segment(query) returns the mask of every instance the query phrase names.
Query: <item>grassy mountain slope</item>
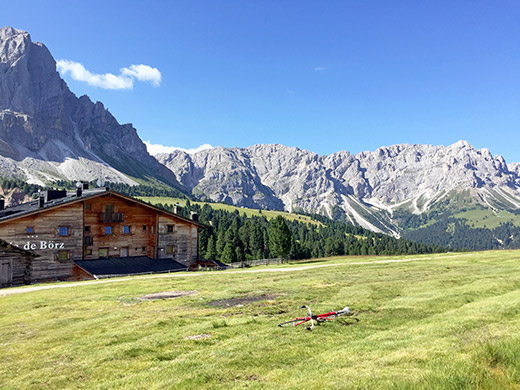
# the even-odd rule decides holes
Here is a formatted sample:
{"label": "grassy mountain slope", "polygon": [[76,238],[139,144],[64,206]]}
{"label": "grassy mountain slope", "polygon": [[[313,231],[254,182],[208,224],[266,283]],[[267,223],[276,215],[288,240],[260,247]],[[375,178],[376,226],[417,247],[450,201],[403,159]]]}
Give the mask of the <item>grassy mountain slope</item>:
{"label": "grassy mountain slope", "polygon": [[474,250],[508,248],[520,248],[520,211],[516,206],[516,199],[501,191],[491,192],[490,190],[485,198],[481,193],[469,190],[457,192],[453,191],[444,195],[426,211],[419,215],[411,213],[406,207],[395,210],[393,216],[394,220],[400,228],[402,236],[407,239],[428,244],[434,244],[449,247],[453,249],[465,249]]}
{"label": "grassy mountain slope", "polygon": [[[309,216],[281,211],[271,210],[260,210],[234,206],[222,203],[205,202],[197,201],[190,201],[190,203],[203,207],[206,204],[216,210],[222,210],[230,212],[234,212],[236,211],[249,217],[256,216],[263,216],[269,220],[281,215],[288,220],[293,221],[297,221],[316,224],[317,226],[322,224],[314,220]],[[138,198],[144,201],[154,204],[160,204],[173,206],[175,205],[186,206],[186,199],[165,197],[147,197],[139,196]]]}

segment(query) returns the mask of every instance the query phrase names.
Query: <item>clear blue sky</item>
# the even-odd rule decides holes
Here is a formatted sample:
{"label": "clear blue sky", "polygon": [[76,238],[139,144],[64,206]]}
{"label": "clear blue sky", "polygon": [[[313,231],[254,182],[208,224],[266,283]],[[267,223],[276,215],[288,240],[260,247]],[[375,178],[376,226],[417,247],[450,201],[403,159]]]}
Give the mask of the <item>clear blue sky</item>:
{"label": "clear blue sky", "polygon": [[398,143],[450,144],[464,138],[478,148],[488,147],[493,154],[501,154],[510,162],[520,162],[520,2],[516,0],[361,1],[357,0],[325,1],[236,0],[176,1],[30,1],[2,2],[0,23],[29,31],[34,41],[44,42],[55,58],[79,62],[90,72],[119,74],[120,69],[135,64],[144,64],[159,69],[163,78],[158,88],[146,82],[135,82],[132,90],[104,90],[64,76],[71,90],[78,95],[87,94],[95,101],[102,101],[121,123],[132,122],[142,138],[156,144],[192,148],[205,144],[244,147],[259,143],[279,143],[326,154],[345,149],[354,153]]}

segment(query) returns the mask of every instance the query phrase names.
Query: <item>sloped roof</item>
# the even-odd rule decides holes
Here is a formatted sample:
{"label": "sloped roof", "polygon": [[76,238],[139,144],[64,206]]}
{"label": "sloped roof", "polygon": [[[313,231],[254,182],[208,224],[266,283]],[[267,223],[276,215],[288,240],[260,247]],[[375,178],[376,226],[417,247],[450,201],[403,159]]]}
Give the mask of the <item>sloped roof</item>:
{"label": "sloped roof", "polygon": [[6,208],[0,211],[0,224],[15,219],[37,213],[40,213],[60,207],[93,198],[104,196],[111,195],[136,203],[164,214],[169,215],[183,221],[200,227],[204,227],[204,225],[176,214],[152,205],[137,199],[109,189],[107,188],[96,188],[98,189],[87,190],[83,190],[82,194],[78,197],[75,191],[68,193],[65,197],[48,201],[44,203],[43,207],[39,207],[39,200],[28,202],[15,206]]}
{"label": "sloped roof", "polygon": [[39,255],[33,252],[27,251],[21,248],[17,247],[17,246],[6,241],[2,239],[0,239],[0,250],[4,251],[7,250],[25,254],[25,255],[29,255],[34,257],[38,257]]}
{"label": "sloped roof", "polygon": [[0,211],[0,223],[4,221],[20,217],[35,212],[40,212],[55,208],[59,206],[90,198],[98,195],[107,193],[107,189],[103,188],[101,189],[84,190],[81,196],[77,198],[76,193],[67,193],[66,197],[55,199],[45,202],[42,208],[39,207],[39,200],[35,200],[10,207],[7,207]]}
{"label": "sloped roof", "polygon": [[185,271],[188,267],[170,258],[158,259],[153,259],[143,256],[137,257],[124,257],[89,260],[76,260],[75,262],[78,266],[94,276],[99,278],[131,275],[135,274],[152,273],[162,273],[178,271]]}

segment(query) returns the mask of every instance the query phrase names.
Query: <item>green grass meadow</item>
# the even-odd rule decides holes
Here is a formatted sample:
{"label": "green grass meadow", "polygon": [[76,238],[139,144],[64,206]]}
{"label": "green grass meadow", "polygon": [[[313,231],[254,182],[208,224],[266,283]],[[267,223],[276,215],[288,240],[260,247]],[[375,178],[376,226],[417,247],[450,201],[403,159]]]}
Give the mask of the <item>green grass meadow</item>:
{"label": "green grass meadow", "polygon": [[[520,251],[491,251],[489,252],[401,257],[357,257],[322,259],[279,266],[251,268],[244,271],[180,273],[150,278],[127,278],[100,284],[79,283],[75,286],[0,296],[0,389],[306,389],[320,388],[343,389],[520,389]],[[307,332],[304,327],[280,328],[276,324],[304,313],[298,306],[309,304],[315,313],[351,306],[359,322],[351,317],[325,323]],[[194,295],[158,300],[139,300],[143,295],[169,291],[197,291]],[[389,259],[407,261],[386,263],[380,262]],[[298,269],[318,265],[323,267]]]}
{"label": "green grass meadow", "polygon": [[[284,212],[286,211],[266,210],[260,210],[234,206],[221,203],[211,203],[207,202],[189,201],[193,204],[203,206],[207,204],[215,210],[222,210],[230,212],[238,211],[240,214],[244,214],[248,217],[256,216],[265,217],[268,221],[280,215],[291,221],[298,221],[308,223],[312,223],[317,225],[321,225],[319,221],[314,221],[311,217],[294,213]],[[163,197],[136,197],[141,200],[153,204],[163,203],[161,204],[174,205],[179,204],[184,207],[186,199]]]}
{"label": "green grass meadow", "polygon": [[516,226],[520,226],[520,215],[516,215],[505,210],[495,211],[488,209],[483,209],[477,208],[454,214],[454,218],[461,218],[465,219],[467,224],[476,228],[487,228],[492,229],[498,227],[502,223],[511,223]]}

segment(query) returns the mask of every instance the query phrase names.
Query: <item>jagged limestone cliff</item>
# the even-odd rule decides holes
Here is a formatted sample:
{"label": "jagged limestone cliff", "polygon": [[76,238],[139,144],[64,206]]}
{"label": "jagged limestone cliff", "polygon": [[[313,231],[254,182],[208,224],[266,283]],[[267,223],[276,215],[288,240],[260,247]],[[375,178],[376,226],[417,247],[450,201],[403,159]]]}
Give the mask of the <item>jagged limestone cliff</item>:
{"label": "jagged limestone cliff", "polygon": [[56,70],[56,63],[49,51],[42,43],[33,42],[27,32],[10,27],[0,28],[0,171],[2,175],[27,179],[32,182],[43,182],[55,179],[84,180],[98,179],[135,184],[135,179],[156,178],[173,186],[180,187],[173,173],[160,164],[148,154],[146,147],[131,124],[120,125],[101,102],[93,103],[86,95],[78,98],[71,92]]}

